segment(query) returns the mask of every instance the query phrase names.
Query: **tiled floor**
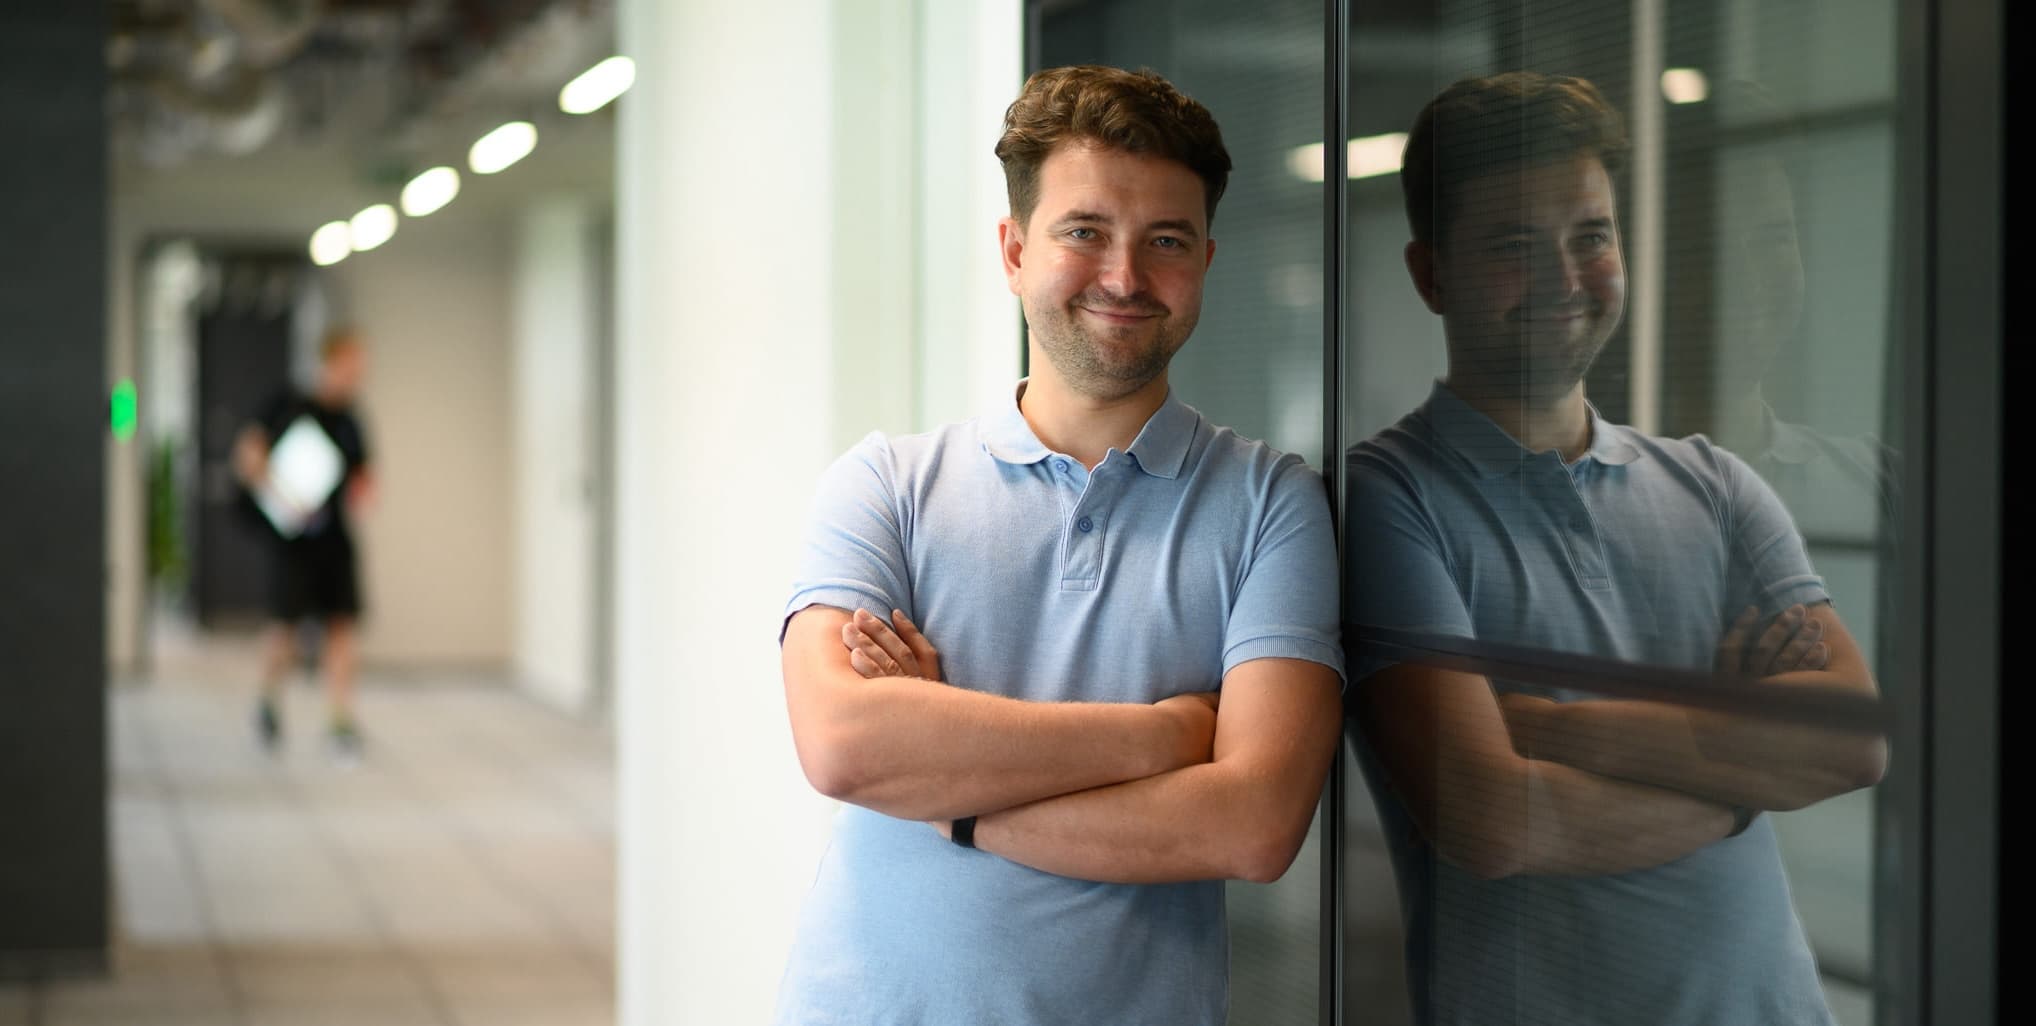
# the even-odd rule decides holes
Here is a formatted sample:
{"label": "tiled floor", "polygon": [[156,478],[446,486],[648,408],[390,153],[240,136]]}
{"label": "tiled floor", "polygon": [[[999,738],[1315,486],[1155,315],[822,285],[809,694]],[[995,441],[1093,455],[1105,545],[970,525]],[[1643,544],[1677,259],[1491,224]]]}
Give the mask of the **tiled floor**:
{"label": "tiled floor", "polygon": [[112,818],[117,941],[111,978],[0,986],[0,1025],[145,1026],[593,1026],[613,1023],[613,749],[605,732],[540,707],[497,682],[457,674],[365,679],[361,715],[368,739],[366,759],[351,768],[334,762],[321,745],[322,699],[307,683],[289,687],[286,750],[267,757],[252,742],[248,683],[254,655],[245,643],[173,645],[152,681],[115,688],[111,706],[114,770]]}

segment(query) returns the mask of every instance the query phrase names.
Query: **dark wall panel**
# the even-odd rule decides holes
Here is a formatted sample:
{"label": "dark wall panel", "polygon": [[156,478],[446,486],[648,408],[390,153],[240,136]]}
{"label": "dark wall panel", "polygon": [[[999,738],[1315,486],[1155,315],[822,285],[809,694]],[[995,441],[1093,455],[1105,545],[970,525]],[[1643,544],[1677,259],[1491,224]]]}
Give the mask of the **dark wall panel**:
{"label": "dark wall panel", "polygon": [[0,249],[0,977],[103,966],[108,934],[104,511],[107,404],[105,308],[106,248],[105,5],[67,0],[10,0],[0,8],[0,222],[6,233]]}

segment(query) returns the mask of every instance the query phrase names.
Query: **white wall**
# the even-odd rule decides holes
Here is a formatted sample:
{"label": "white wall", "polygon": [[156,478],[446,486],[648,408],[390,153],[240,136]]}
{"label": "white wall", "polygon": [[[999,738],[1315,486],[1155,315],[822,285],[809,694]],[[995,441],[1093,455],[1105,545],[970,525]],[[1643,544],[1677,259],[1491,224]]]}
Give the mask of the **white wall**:
{"label": "white wall", "polygon": [[595,204],[584,197],[562,196],[535,201],[519,218],[515,248],[512,393],[515,557],[514,679],[533,696],[565,712],[586,712],[593,695],[597,468],[594,397],[598,312]]}
{"label": "white wall", "polygon": [[798,908],[824,846],[832,806],[806,786],[791,745],[778,669],[777,630],[817,474],[859,433],[966,417],[1008,393],[1018,367],[1017,308],[997,269],[994,225],[1005,204],[991,147],[1001,115],[1021,81],[1017,0],[961,5],[922,0],[792,0],[774,5],[636,0],[623,3],[619,38],[640,74],[621,111],[616,221],[618,226],[616,666],[619,708],[619,1018],[626,1025],[768,1022]]}
{"label": "white wall", "polygon": [[371,373],[360,402],[377,482],[378,502],[356,525],[366,610],[361,637],[361,659],[370,666],[507,668],[512,650],[513,572],[510,371],[510,225],[495,219],[472,222],[424,220],[408,224],[391,243],[330,268],[343,319],[362,328],[368,339]]}

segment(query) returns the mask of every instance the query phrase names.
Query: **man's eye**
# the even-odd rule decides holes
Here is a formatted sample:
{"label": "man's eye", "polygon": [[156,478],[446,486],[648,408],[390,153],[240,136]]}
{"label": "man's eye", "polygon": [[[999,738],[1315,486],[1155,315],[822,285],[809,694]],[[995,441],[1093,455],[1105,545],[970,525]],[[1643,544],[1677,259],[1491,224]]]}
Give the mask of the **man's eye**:
{"label": "man's eye", "polygon": [[1579,238],[1579,244],[1587,249],[1594,250],[1603,249],[1611,244],[1611,236],[1604,232],[1589,232]]}
{"label": "man's eye", "polygon": [[1067,232],[1067,236],[1078,241],[1088,241],[1096,237],[1096,233],[1094,229],[1085,227],[1077,227],[1071,229]]}
{"label": "man's eye", "polygon": [[1154,244],[1162,248],[1178,249],[1185,247],[1185,242],[1177,237],[1163,236],[1155,239]]}

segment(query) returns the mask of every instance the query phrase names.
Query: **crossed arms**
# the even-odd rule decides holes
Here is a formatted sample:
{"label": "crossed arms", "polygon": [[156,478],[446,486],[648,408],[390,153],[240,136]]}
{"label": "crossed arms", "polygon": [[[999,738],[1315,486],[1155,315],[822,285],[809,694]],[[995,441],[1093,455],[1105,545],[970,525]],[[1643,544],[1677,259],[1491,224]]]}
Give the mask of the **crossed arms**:
{"label": "crossed arms", "polygon": [[[1599,875],[1657,866],[1725,837],[1735,828],[1735,806],[1753,810],[1790,810],[1879,781],[1887,756],[1882,737],[1644,701],[1600,700],[1560,703],[1518,695],[1497,696],[1483,676],[1405,664],[1374,673],[1358,690],[1356,712],[1397,793],[1440,856],[1486,879],[1522,874]],[[1758,677],[1776,687],[1815,685],[1872,695],[1877,692],[1859,649],[1829,604],[1787,609],[1757,633],[1744,615],[1719,643],[1718,670]]]}
{"label": "crossed arms", "polygon": [[1339,676],[1329,667],[1303,660],[1267,658],[1240,663],[1224,676],[1220,705],[1213,694],[1180,695],[1151,704],[1026,702],[913,676],[860,672],[852,660],[852,638],[916,639],[919,652],[933,652],[907,620],[894,632],[873,616],[815,604],[792,616],[783,641],[783,673],[795,747],[808,780],[824,795],[896,817],[937,823],[974,814],[976,847],[1039,870],[1099,882],[1156,883],[1235,878],[1267,883],[1283,875],[1304,841],[1340,733]]}

